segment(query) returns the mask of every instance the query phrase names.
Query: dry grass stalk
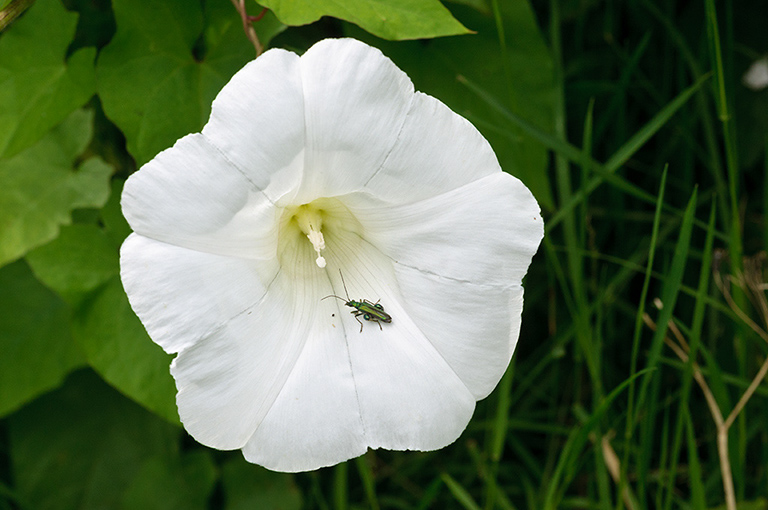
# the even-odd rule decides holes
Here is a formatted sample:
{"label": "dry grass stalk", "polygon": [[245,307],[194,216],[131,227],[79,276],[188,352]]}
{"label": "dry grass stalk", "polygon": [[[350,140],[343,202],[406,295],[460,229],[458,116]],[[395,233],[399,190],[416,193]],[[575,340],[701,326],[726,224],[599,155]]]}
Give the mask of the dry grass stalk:
{"label": "dry grass stalk", "polygon": [[[768,286],[763,280],[762,269],[765,253],[744,260],[744,273],[734,277],[730,276],[726,282],[719,273],[719,263],[714,266],[714,280],[733,312],[764,340],[768,343],[768,301],[764,293]],[[699,366],[694,360],[691,364],[694,378],[703,393],[717,430],[717,446],[727,510],[737,510],[733,478],[728,452],[728,431],[768,373],[768,357],[763,363],[747,389],[727,417],[724,417],[705,379]],[[744,290],[767,328],[762,328],[745,313],[735,302],[730,292],[730,283],[735,284]],[[668,328],[675,340],[665,336],[664,341],[683,362],[687,363],[689,359],[690,349],[684,337],[673,321],[669,321]],[[642,319],[652,330],[656,330],[656,325],[647,312]],[[662,303],[657,300],[655,305],[661,309]],[[722,253],[715,260],[722,260]]]}

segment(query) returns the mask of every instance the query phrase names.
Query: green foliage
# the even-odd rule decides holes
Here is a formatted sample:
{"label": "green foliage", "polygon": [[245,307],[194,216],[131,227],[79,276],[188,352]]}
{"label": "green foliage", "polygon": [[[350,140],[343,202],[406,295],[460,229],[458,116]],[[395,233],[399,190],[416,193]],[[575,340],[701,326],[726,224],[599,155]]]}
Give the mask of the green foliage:
{"label": "green foliage", "polygon": [[261,4],[273,10],[279,19],[287,25],[304,25],[318,20],[323,16],[330,16],[348,21],[381,38],[392,40],[418,39],[471,33],[437,0],[260,0]]}
{"label": "green foliage", "polygon": [[249,464],[239,457],[230,459],[222,467],[222,483],[226,494],[225,509],[230,510],[246,510],[258,508],[267,508],[273,510],[297,510],[302,508],[301,494],[290,476],[277,476],[261,467]]}
{"label": "green foliage", "polygon": [[4,416],[39,395],[58,386],[72,369],[83,364],[83,356],[73,341],[69,330],[70,312],[62,301],[51,291],[37,281],[25,263],[20,261],[0,269],[0,346],[0,416]]}
{"label": "green foliage", "polygon": [[92,115],[79,109],[70,115],[61,125],[51,131],[31,147],[11,157],[0,159],[0,262],[0,266],[18,258],[31,249],[53,239],[58,235],[60,226],[71,223],[71,213],[74,208],[99,207],[106,203],[112,169],[98,158],[93,157],[83,161],[78,159],[89,142],[92,132]]}
{"label": "green foliage", "polygon": [[[230,0],[38,0],[0,33],[0,453],[0,508],[226,508],[326,509],[331,508],[638,508],[726,508],[713,405],[726,418],[745,393],[768,356],[762,258],[742,256],[768,248],[765,210],[768,205],[768,92],[741,87],[740,77],[752,61],[767,53],[761,0],[732,3],[667,1],[611,2],[464,0],[332,1],[262,0],[271,10],[253,26],[262,44],[302,51],[323,37],[353,36],[378,47],[410,75],[417,89],[435,96],[472,121],[492,143],[504,170],[521,178],[532,189],[544,208],[547,236],[526,280],[526,309],[517,356],[493,395],[480,404],[465,434],[453,445],[437,452],[371,452],[349,464],[296,476],[272,473],[246,462],[239,452],[216,452],[195,443],[179,427],[169,366],[172,358],[151,342],[128,302],[119,279],[119,247],[131,231],[120,209],[121,187],[130,173],[184,135],[202,128],[218,90],[256,53]],[[768,507],[768,385],[759,379],[745,406],[730,423],[728,455],[738,509]],[[27,0],[13,0],[1,8],[28,6]],[[247,1],[249,14],[258,14],[258,3]],[[712,397],[704,398],[703,379]]]}
{"label": "green foliage", "polygon": [[94,48],[83,48],[67,56],[67,50],[75,32],[78,16],[65,10],[59,0],[37,0],[28,11],[0,40],[0,158],[12,156],[37,141],[49,130],[61,122],[72,112],[83,105],[95,92],[94,61],[96,53]]}
{"label": "green foliage", "polygon": [[[99,93],[106,114],[122,131],[126,138],[128,150],[139,164],[143,164],[184,135],[201,129],[210,114],[210,105],[216,94],[236,71],[255,56],[254,49],[243,35],[240,19],[234,15],[228,0],[209,0],[205,14],[200,3],[177,0],[158,2],[151,0],[114,0],[113,5],[118,30],[99,56],[97,68]],[[267,43],[281,28],[269,18],[266,25],[259,25],[262,42]]]}
{"label": "green foliage", "polygon": [[141,323],[131,309],[119,279],[115,276],[96,292],[78,313],[73,326],[73,336],[85,354],[89,364],[108,382],[127,395],[169,421],[179,423],[175,403],[176,388],[168,370],[172,356],[165,354],[160,347],[151,342]]}
{"label": "green foliage", "polygon": [[158,419],[146,411],[117,395],[89,371],[81,371],[74,374],[64,387],[41,398],[14,415],[8,421],[9,442],[18,498],[31,508],[40,509],[75,508],[120,508],[123,499],[132,484],[142,484],[143,471],[158,463],[179,462],[179,453],[173,445],[179,433],[178,429]]}
{"label": "green foliage", "polygon": [[169,458],[153,457],[145,461],[122,497],[122,508],[140,510],[191,510],[207,508],[207,502],[216,480],[216,469],[209,454],[203,450]]}
{"label": "green foliage", "polygon": [[59,236],[53,241],[30,252],[26,258],[38,279],[70,303],[77,304],[84,296],[104,283],[120,271],[116,256],[116,248],[101,228],[95,225],[76,224],[62,228]]}

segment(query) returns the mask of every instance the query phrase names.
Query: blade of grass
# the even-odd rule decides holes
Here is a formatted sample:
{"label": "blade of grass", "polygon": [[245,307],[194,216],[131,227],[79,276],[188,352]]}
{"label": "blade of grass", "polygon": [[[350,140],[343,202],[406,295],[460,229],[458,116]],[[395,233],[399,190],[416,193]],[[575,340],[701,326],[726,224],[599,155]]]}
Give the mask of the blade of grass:
{"label": "blade of grass", "polygon": [[[592,344],[592,332],[586,287],[584,283],[583,262],[580,252],[583,247],[578,233],[583,231],[583,225],[577,225],[576,210],[571,210],[563,219],[563,231],[566,249],[566,257],[570,286],[570,293],[574,301],[573,321],[576,325],[576,339],[582,355],[587,362],[593,389],[598,399],[602,394],[602,380],[599,369],[599,352]],[[550,45],[555,65],[555,80],[554,123],[555,135],[563,144],[567,144],[565,99],[560,40],[560,21],[559,1],[550,0]],[[569,203],[572,199],[571,174],[568,159],[555,153],[556,180],[559,204]],[[581,163],[582,167],[588,167],[589,148],[579,151],[581,158],[575,163]]]}
{"label": "blade of grass", "polygon": [[515,372],[515,359],[513,359],[499,384],[497,392],[499,396],[493,426],[490,453],[491,462],[498,463],[501,458],[508,430],[509,413],[511,400],[510,395]]}
{"label": "blade of grass", "polygon": [[546,510],[558,508],[558,500],[562,498],[562,494],[575,474],[576,464],[585,444],[588,442],[589,434],[599,422],[615,399],[637,378],[646,374],[653,369],[644,369],[624,381],[608,394],[584,424],[570,434],[565,444],[561,449],[560,457],[548,485],[547,490],[542,508]]}
{"label": "blade of grass", "polygon": [[[662,305],[657,322],[658,326],[652,339],[648,357],[647,368],[655,368],[658,363],[667,329],[668,323],[671,319],[681,285],[683,276],[688,260],[688,255],[695,211],[696,197],[697,192],[694,190],[685,212],[669,272],[662,289]],[[649,372],[642,380],[639,395],[635,407],[642,408],[650,381],[651,374]]]}
{"label": "blade of grass", "polygon": [[355,458],[355,463],[362,482],[369,508],[373,510],[379,510],[379,505],[376,493],[374,477],[370,466],[368,462],[368,454]]}
{"label": "blade of grass", "polygon": [[679,408],[676,424],[670,462],[667,495],[663,508],[671,510],[675,490],[674,483],[674,473],[676,473],[680,451],[682,447],[682,437],[685,426],[685,420],[692,387],[693,375],[693,365],[698,354],[705,310],[706,310],[706,299],[709,287],[714,239],[714,227],[716,215],[716,202],[712,201],[707,233],[705,241],[695,300],[691,331],[689,337],[689,357],[683,372],[682,379]]}
{"label": "blade of grass", "polygon": [[688,462],[688,476],[691,493],[690,492],[690,503],[693,510],[706,510],[706,493],[704,485],[702,482],[702,469],[698,457],[696,439],[689,411],[685,408],[684,412],[687,444]]}
{"label": "blade of grass", "polygon": [[[638,303],[638,308],[635,322],[630,361],[630,377],[634,382],[634,376],[637,372],[637,361],[639,353],[640,338],[643,324],[642,319],[644,313],[654,260],[661,218],[661,211],[663,205],[667,174],[667,167],[662,174],[652,229],[644,280]],[[633,433],[635,420],[634,413],[635,383],[631,382],[628,393],[628,406],[624,441],[629,444]],[[619,495],[627,482],[627,467],[629,463],[629,448],[625,448],[621,468],[621,476],[619,486]]]}
{"label": "blade of grass", "polygon": [[443,484],[441,477],[436,477],[426,488],[422,497],[414,510],[426,510],[434,507],[434,501],[437,497]]}
{"label": "blade of grass", "polygon": [[446,473],[442,473],[441,478],[448,488],[458,503],[467,510],[480,510],[479,505],[474,500],[466,489],[454,479]]}
{"label": "blade of grass", "polygon": [[[743,248],[738,196],[740,172],[737,149],[736,128],[733,118],[727,87],[728,79],[726,75],[723,49],[722,51],[716,8],[714,0],[704,0],[710,56],[715,76],[715,95],[719,118],[722,125],[722,135],[725,153],[729,189],[731,220],[728,245],[730,253],[731,271],[735,277],[743,272],[742,262]],[[747,435],[746,413],[739,415],[737,438],[739,460],[733,465],[738,472],[734,473],[740,498],[744,493],[744,481],[746,474],[741,468],[746,465]],[[750,369],[750,355],[745,339],[748,334],[744,325],[739,325],[740,331],[734,340],[738,358],[740,375],[746,376]],[[747,299],[744,293],[734,286],[733,298],[737,306],[743,310],[747,309]],[[732,48],[732,16],[726,16],[726,44]]]}
{"label": "blade of grass", "polygon": [[601,139],[607,128],[615,121],[615,117],[614,113],[625,99],[632,78],[638,67],[639,62],[646,50],[651,39],[651,32],[647,32],[640,41],[629,59],[623,67],[619,78],[616,82],[616,91],[612,96],[608,105],[605,109],[602,120],[595,130],[596,139]]}
{"label": "blade of grass", "polygon": [[[589,185],[574,193],[570,201],[562,206],[547,222],[548,231],[561,222],[566,214],[580,203],[604,181],[609,183],[639,199],[654,204],[657,198],[638,187],[613,174],[668,121],[710,77],[706,75],[679,94],[617,150],[604,166],[592,159],[587,160],[591,170],[599,175],[590,180]],[[480,87],[464,77],[460,75],[457,79],[504,118],[549,149],[572,162],[579,163],[585,160],[582,151],[568,143],[539,129],[510,111],[491,95]],[[671,212],[680,213],[673,208],[666,208]]]}
{"label": "blade of grass", "polygon": [[334,510],[345,510],[349,507],[348,498],[348,463],[344,462],[335,466],[333,474],[333,505]]}

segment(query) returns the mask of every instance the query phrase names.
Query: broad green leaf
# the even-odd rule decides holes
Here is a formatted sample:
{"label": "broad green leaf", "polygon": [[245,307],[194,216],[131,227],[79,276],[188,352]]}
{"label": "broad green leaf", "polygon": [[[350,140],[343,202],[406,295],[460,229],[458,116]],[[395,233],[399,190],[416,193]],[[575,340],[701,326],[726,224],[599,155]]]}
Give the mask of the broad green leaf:
{"label": "broad green leaf", "polygon": [[[112,40],[102,51],[97,64],[98,90],[106,114],[123,132],[126,137],[128,150],[140,166],[186,134],[200,130],[209,116],[211,101],[234,73],[255,56],[255,50],[245,35],[239,15],[228,0],[207,0],[204,12],[200,3],[183,0],[113,0],[117,31]],[[254,25],[264,45],[282,28],[271,15]]]}
{"label": "broad green leaf", "polygon": [[78,16],[65,10],[60,0],[37,0],[31,8],[0,37],[0,157],[12,156],[41,138],[46,132],[61,122],[72,112],[83,105],[95,92],[94,60],[96,53],[95,48],[82,48],[66,58],[67,51],[75,33]]}
{"label": "broad green leaf", "polygon": [[425,41],[390,43],[373,40],[366,34],[351,27],[350,34],[378,47],[409,75],[418,90],[434,96],[447,104],[454,111],[468,118],[492,144],[503,170],[518,177],[529,187],[543,207],[551,208],[553,204],[547,173],[548,157],[547,150],[525,133],[517,132],[511,137],[497,128],[508,124],[504,117],[456,80],[462,75],[473,82],[480,83],[507,108],[547,133],[554,130],[554,110],[555,88],[552,60],[528,2],[503,2],[502,18],[506,36],[506,47],[502,52],[494,19],[468,7],[456,6],[454,11],[458,18],[471,28],[478,31],[476,35]]}
{"label": "broad green leaf", "polygon": [[40,394],[58,386],[70,371],[84,363],[83,355],[73,341],[70,332],[70,313],[66,305],[52,292],[39,283],[24,262],[20,261],[0,269],[0,354],[0,416],[7,414]]}
{"label": "broad green leaf", "polygon": [[105,231],[115,245],[119,247],[132,231],[122,213],[120,202],[122,191],[125,181],[118,179],[112,180],[112,191],[109,199],[100,212],[101,220],[105,227]]}
{"label": "broad green leaf", "polygon": [[273,10],[279,19],[287,25],[304,25],[318,20],[323,16],[331,16],[354,23],[370,33],[382,38],[392,40],[422,39],[471,33],[437,0],[258,0],[261,4]]}
{"label": "broad green leaf", "polygon": [[60,235],[55,240],[28,253],[26,258],[37,277],[71,304],[77,304],[83,296],[119,273],[118,251],[107,235],[97,225],[81,225],[78,224],[62,228]]}
{"label": "broad green leaf", "polygon": [[[217,476],[216,470],[208,451],[198,451],[174,458],[155,457],[145,462],[124,495],[121,509],[126,510],[196,510],[205,510]],[[270,507],[251,507],[255,508],[272,508]]]}
{"label": "broad green leaf", "polygon": [[119,279],[116,275],[94,294],[91,300],[80,309],[73,324],[73,336],[84,352],[88,362],[104,379],[126,395],[167,420],[179,424],[175,401],[176,388],[169,371],[172,356],[164,353],[161,348],[151,341],[141,323],[130,307]]}
{"label": "broad green leaf", "polygon": [[109,387],[89,370],[73,373],[62,388],[40,398],[8,418],[8,442],[10,450],[10,466],[19,498],[27,504],[23,508],[42,510],[120,508],[123,496],[149,460],[158,456],[168,459],[177,457],[179,430],[126,399]]}
{"label": "broad green leaf", "polygon": [[72,168],[91,137],[91,113],[79,109],[34,145],[12,157],[0,160],[0,266],[21,257],[29,250],[50,241],[58,236],[60,226],[71,224],[71,211],[76,208],[101,207],[108,198],[111,168],[98,158],[90,158],[76,168]]}
{"label": "broad green leaf", "polygon": [[262,467],[247,463],[244,458],[240,457],[229,461],[222,466],[222,478],[226,510],[245,510],[261,508],[273,510],[298,510],[303,507],[301,495],[293,480],[293,476],[288,474],[271,472]]}

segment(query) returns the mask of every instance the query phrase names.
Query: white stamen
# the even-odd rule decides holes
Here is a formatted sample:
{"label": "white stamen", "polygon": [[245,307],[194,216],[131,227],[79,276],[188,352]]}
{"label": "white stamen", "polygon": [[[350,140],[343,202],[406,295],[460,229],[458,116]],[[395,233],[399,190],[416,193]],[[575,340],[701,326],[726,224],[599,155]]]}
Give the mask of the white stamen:
{"label": "white stamen", "polygon": [[309,227],[309,232],[307,236],[318,256],[316,260],[317,267],[324,268],[326,265],[326,261],[321,254],[321,250],[325,249],[325,243],[324,238],[322,232],[315,230],[311,223]]}
{"label": "white stamen", "polygon": [[318,211],[309,206],[305,205],[300,207],[296,215],[296,219],[300,228],[307,236],[317,254],[316,264],[321,268],[326,267],[326,259],[322,257],[321,252],[326,247],[323,234],[320,230],[322,226],[322,218]]}

